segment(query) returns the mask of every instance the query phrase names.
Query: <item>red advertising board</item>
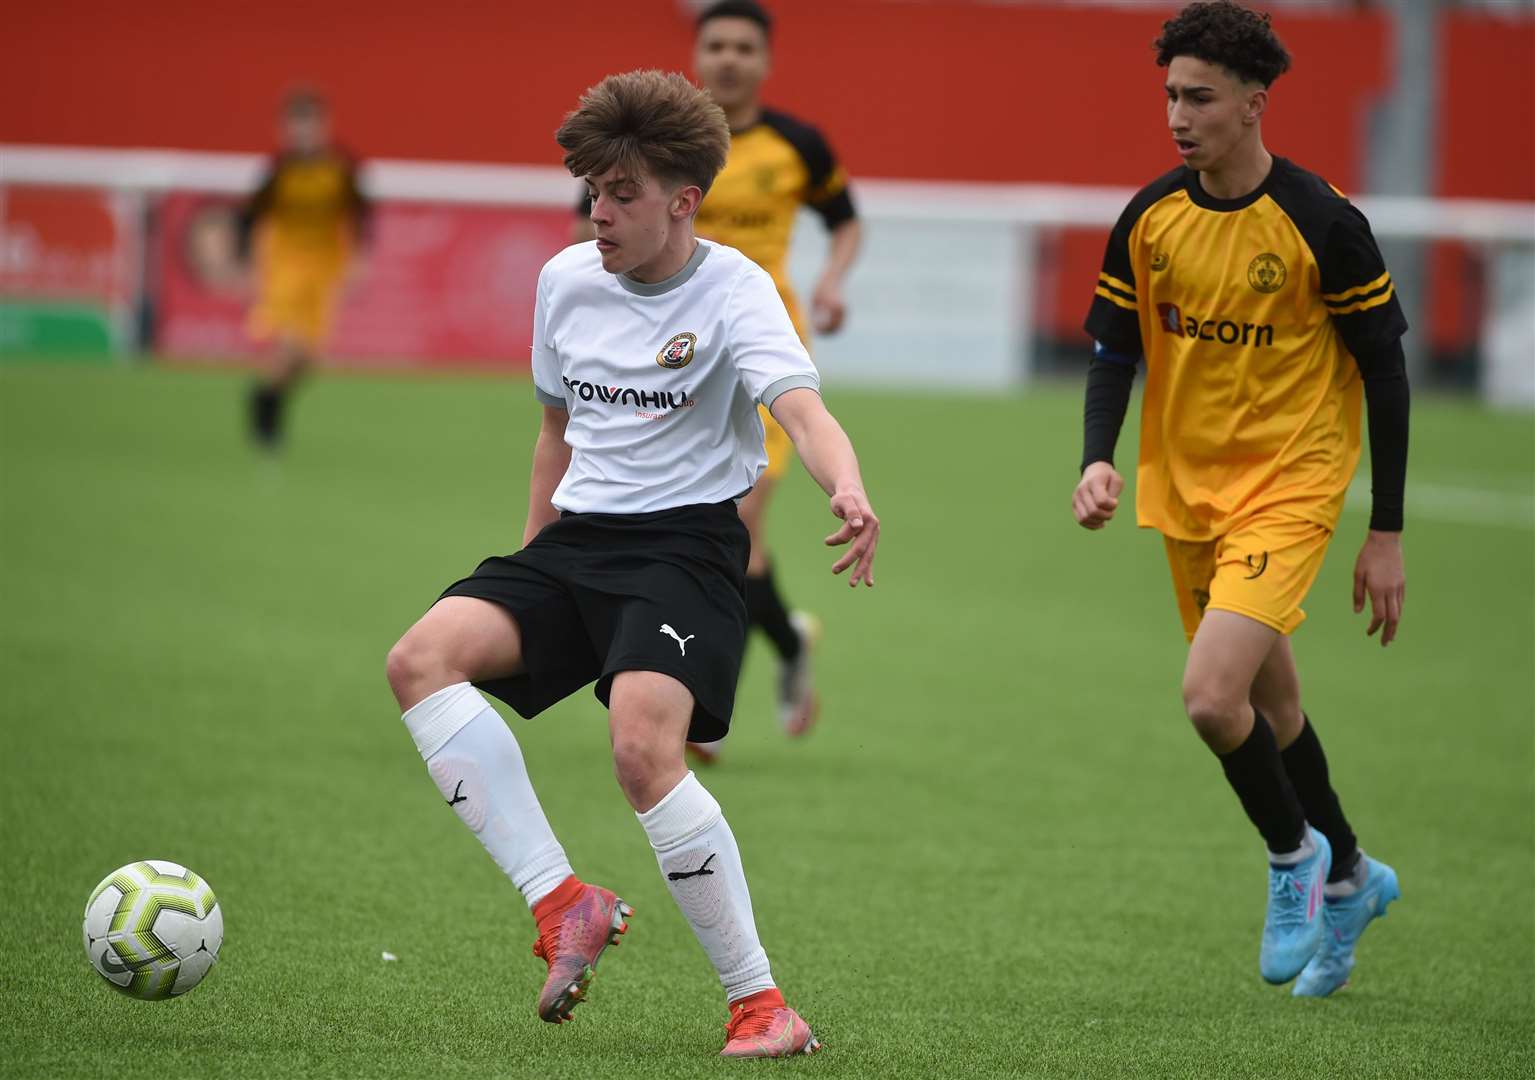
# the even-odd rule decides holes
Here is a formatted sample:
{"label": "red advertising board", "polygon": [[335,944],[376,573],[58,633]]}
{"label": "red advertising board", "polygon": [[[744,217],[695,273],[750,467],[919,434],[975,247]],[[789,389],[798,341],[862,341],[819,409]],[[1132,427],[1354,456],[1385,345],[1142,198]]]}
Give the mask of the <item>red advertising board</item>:
{"label": "red advertising board", "polygon": [[99,191],[0,185],[0,354],[105,356],[123,342],[131,325],[141,233],[140,221],[127,197]]}
{"label": "red advertising board", "polygon": [[[370,242],[364,249],[360,273],[345,291],[325,355],[334,362],[363,367],[468,367],[524,370],[529,363],[534,289],[542,264],[568,242],[571,213],[554,209],[384,203],[375,209]],[[245,318],[251,298],[227,279],[234,206],[229,200],[177,193],[161,201],[156,289],[156,348],[166,355],[211,360],[252,355],[262,348],[248,335]]]}
{"label": "red advertising board", "polygon": [[98,191],[18,186],[0,187],[0,297],[55,301],[90,301],[108,304],[125,302],[132,294],[130,232],[120,220],[112,194]]}

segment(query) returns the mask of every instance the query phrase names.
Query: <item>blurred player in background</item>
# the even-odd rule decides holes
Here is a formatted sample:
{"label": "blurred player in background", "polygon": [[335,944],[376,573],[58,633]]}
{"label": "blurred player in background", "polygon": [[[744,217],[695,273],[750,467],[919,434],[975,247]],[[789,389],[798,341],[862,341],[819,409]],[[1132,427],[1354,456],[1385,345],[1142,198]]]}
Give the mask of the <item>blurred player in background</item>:
{"label": "blurred player in background", "polygon": [[356,162],[332,142],[328,104],[314,91],[302,88],[286,97],[281,110],[280,146],[260,187],[246,205],[239,219],[239,244],[242,254],[255,260],[256,297],[248,321],[252,337],[275,345],[266,369],[249,397],[252,438],[267,449],[281,446],[286,403],[300,378],[318,357],[329,331],[335,307],[348,278],[357,276],[361,266],[356,251],[366,235],[370,207],[359,189]]}
{"label": "blurred player in background", "polygon": [[[693,64],[697,79],[724,111],[732,133],[728,161],[696,216],[697,235],[735,247],[771,274],[797,332],[808,347],[812,331],[834,334],[847,318],[843,284],[860,247],[861,232],[846,176],[821,133],[802,121],[762,105],[761,88],[770,71],[772,18],[755,0],[722,0],[705,8],[697,19]],[[763,409],[769,467],[739,508],[753,541],[746,585],[750,622],[768,637],[779,659],[777,686],[780,721],[788,735],[804,735],[815,721],[820,705],[813,678],[812,652],[820,632],[818,620],[804,612],[788,610],[776,584],[766,533],[766,516],[776,485],[792,461],[793,446],[781,426]],[[796,215],[803,205],[816,212],[829,232],[829,252],[812,296],[809,322],[788,276],[788,251]],[[694,743],[688,748],[696,759],[708,764],[717,759],[719,746]],[[578,241],[594,236],[586,205],[575,229]]]}
{"label": "blurred player in background", "polygon": [[1319,571],[1360,456],[1360,398],[1368,408],[1374,509],[1354,573],[1353,606],[1373,605],[1368,632],[1392,642],[1406,595],[1401,542],[1410,399],[1401,341],[1407,325],[1366,218],[1325,180],[1265,150],[1260,129],[1271,85],[1291,61],[1264,16],[1225,0],[1189,5],[1163,28],[1156,61],[1165,67],[1170,133],[1185,164],[1140,190],[1112,232],[1086,328],[1097,341],[1088,381],[1082,478],[1072,498],[1075,517],[1085,528],[1100,529],[1113,517],[1124,483],[1112,460],[1138,360],[1147,364],[1137,485],[1137,521],[1162,532],[1184,629],[1191,643],[1182,683],[1186,711],[1266,843],[1270,868],[1269,902],[1260,952],[1260,974],[1276,985],[1296,978],[1295,995],[1325,997],[1347,981],[1359,935],[1399,894],[1395,871],[1361,851],[1332,786],[1322,745],[1303,707],[1289,635],[1305,617],[1300,605]]}

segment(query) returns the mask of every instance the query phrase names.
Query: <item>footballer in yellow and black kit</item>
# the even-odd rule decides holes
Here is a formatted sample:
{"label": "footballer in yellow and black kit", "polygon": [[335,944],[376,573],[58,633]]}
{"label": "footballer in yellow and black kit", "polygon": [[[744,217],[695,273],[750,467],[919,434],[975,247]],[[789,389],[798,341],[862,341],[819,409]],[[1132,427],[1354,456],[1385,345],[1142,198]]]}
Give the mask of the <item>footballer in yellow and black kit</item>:
{"label": "footballer in yellow and black kit", "polygon": [[266,369],[250,392],[250,423],[253,439],[265,449],[276,449],[282,441],[288,399],[328,337],[336,306],[369,223],[369,206],[360,189],[356,161],[329,141],[329,113],[325,101],[310,91],[298,91],[285,102],[282,112],[283,149],[273,157],[264,179],[239,216],[239,246],[242,256],[254,261],[255,298],[248,317],[248,329],[254,340],[273,343]]}
{"label": "footballer in yellow and black kit", "polygon": [[274,156],[262,185],[248,203],[241,217],[242,248],[255,256],[258,295],[249,316],[249,330],[259,341],[281,336],[295,339],[311,349],[318,349],[326,337],[353,252],[368,222],[368,204],[358,185],[356,165],[350,156],[334,148],[311,153],[287,152]]}
{"label": "footballer in yellow and black kit", "polygon": [[1131,200],[1112,232],[1086,325],[1097,344],[1089,379],[1083,465],[1111,460],[1138,358],[1146,367],[1136,491],[1137,523],[1163,533],[1185,632],[1191,640],[1206,608],[1229,609],[1289,634],[1303,619],[1300,603],[1317,575],[1361,453],[1361,397],[1368,401],[1374,477],[1373,529],[1400,531],[1406,460],[1407,388],[1400,341],[1407,322],[1366,219],[1336,188],[1292,163],[1276,156],[1269,174],[1255,190],[1237,199],[1218,199],[1204,191],[1197,171],[1181,166],[1145,187]]}
{"label": "footballer in yellow and black kit", "polygon": [[[788,251],[793,227],[800,207],[810,207],[830,230],[856,217],[846,176],[822,135],[815,128],[781,112],[764,108],[757,123],[741,131],[733,131],[726,165],[703,200],[694,222],[697,235],[736,248],[770,273],[797,332],[808,348],[810,337],[805,315],[788,276]],[[760,409],[768,458],[767,476],[781,478],[792,456],[792,442],[766,409]]]}

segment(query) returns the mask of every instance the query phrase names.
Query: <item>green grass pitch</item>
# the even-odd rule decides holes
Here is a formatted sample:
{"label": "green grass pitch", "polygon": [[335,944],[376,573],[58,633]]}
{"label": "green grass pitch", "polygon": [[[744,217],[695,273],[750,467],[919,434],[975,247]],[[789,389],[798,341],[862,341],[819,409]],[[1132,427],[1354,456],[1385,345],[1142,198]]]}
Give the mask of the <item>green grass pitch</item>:
{"label": "green grass pitch", "polygon": [[[824,1041],[825,1052],[786,1067],[823,1077],[1492,1077],[1535,1071],[1535,421],[1424,396],[1416,404],[1406,546],[1410,592],[1400,642],[1383,652],[1349,608],[1349,574],[1367,520],[1360,505],[1348,510],[1296,640],[1308,702],[1363,845],[1399,869],[1405,898],[1365,936],[1354,984],[1333,1001],[1299,1001],[1259,981],[1256,962],[1266,883],[1258,840],[1179,710],[1182,644],[1159,540],[1121,520],[1101,535],[1081,532],[1068,514],[1079,441],[1079,388],[1047,386],[1020,398],[830,393],[861,453],[872,498],[886,523],[875,590],[853,592],[829,574],[825,501],[801,473],[784,490],[772,521],[780,575],[792,600],[825,618],[823,725],[795,744],[776,733],[765,646],[753,645],[726,763],[705,776],[739,838],[775,976]],[[539,1023],[532,923],[518,896],[434,792],[382,678],[385,650],[447,583],[520,537],[536,408],[525,381],[323,377],[298,402],[290,453],[262,461],[240,439],[244,378],[218,372],[24,365],[0,369],[0,951],[5,957],[0,1075],[22,1077],[704,1077],[743,1069],[717,1060],[725,1012],[714,974],[666,892],[645,839],[612,779],[603,712],[587,692],[516,730],[551,819],[581,875],[619,890],[639,913],[570,1026]],[[83,901],[104,873],[136,858],[173,858],[208,878],[225,907],[222,963],[191,996],[154,1005],[121,998],[88,969],[79,938]]]}

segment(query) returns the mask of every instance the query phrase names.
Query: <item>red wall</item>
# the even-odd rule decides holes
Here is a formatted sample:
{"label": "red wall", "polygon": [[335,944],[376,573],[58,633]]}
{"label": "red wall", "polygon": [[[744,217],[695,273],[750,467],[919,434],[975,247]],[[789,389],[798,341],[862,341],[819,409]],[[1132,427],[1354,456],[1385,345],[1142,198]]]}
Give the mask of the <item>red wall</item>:
{"label": "red wall", "polygon": [[[1443,18],[1444,63],[1438,86],[1439,140],[1435,192],[1447,196],[1535,199],[1535,21],[1458,11]],[[1436,245],[1430,263],[1430,340],[1436,349],[1451,352],[1474,340],[1485,298],[1480,261],[1463,244]]]}
{"label": "red wall", "polygon": [[[255,150],[270,145],[274,105],[285,85],[311,79],[333,94],[342,136],[367,156],[555,163],[552,131],[582,88],[612,71],[643,65],[686,66],[691,24],[674,0],[582,0],[578,3],[447,2],[434,5],[356,0],[119,3],[102,0],[31,0],[24,15],[7,19],[5,62],[0,68],[0,141]],[[942,2],[777,0],[780,27],[771,99],[823,126],[855,175],[1138,184],[1176,164],[1165,133],[1160,80],[1149,49],[1163,13]],[[1348,190],[1359,186],[1362,105],[1384,81],[1385,25],[1375,16],[1284,14],[1280,29],[1301,62],[1280,84],[1270,122],[1270,142]]]}
{"label": "red wall", "polygon": [[[315,81],[334,98],[341,137],[364,156],[543,163],[559,161],[551,133],[583,88],[607,73],[639,66],[687,67],[692,23],[675,0],[580,0],[574,2],[343,0],[157,0],[132,5],[105,0],[19,0],[7,15],[0,75],[0,141],[230,150],[265,150],[272,143],[274,107],[285,87]],[[1165,130],[1159,72],[1148,45],[1175,4],[1154,11],[994,4],[971,0],[775,0],[780,21],[770,101],[813,120],[826,131],[854,176],[1139,185],[1176,164]],[[1443,15],[1436,191],[1448,195],[1535,199],[1535,19],[1452,12]],[[1278,84],[1264,131],[1271,147],[1354,193],[1363,186],[1367,106],[1389,81],[1390,23],[1376,14],[1286,12],[1276,20],[1297,64]],[[1431,338],[1447,350],[1473,338],[1481,301],[1470,256],[1452,245],[1435,251]],[[1059,275],[1045,318],[1059,333],[1074,329],[1096,269],[1102,238],[1072,233],[1056,250]]]}

